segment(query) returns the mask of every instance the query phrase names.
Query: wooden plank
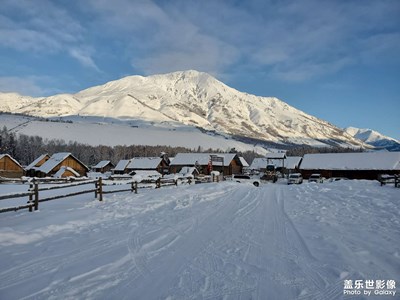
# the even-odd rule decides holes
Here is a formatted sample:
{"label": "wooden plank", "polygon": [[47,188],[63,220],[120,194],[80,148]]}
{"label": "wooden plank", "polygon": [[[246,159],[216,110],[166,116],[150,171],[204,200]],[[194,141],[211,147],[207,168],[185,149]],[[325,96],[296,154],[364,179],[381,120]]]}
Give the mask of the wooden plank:
{"label": "wooden plank", "polygon": [[61,195],[39,199],[38,202],[44,202],[58,199],[70,197],[74,196],[79,195],[90,193],[92,193],[96,191],[96,189],[89,189],[91,190],[87,190],[78,192],[71,193],[66,195]]}
{"label": "wooden plank", "polygon": [[31,207],[32,208],[34,204],[29,204],[27,205],[19,206],[15,207],[1,208],[0,209],[0,213],[12,211],[17,211],[21,209],[24,209],[29,208],[31,211]]}
{"label": "wooden plank", "polygon": [[121,192],[132,192],[132,190],[130,189],[123,189],[121,190],[116,190],[108,191],[104,191],[101,193],[105,194],[109,194]]}
{"label": "wooden plank", "polygon": [[22,197],[29,196],[33,195],[33,192],[24,192],[22,193],[16,193],[10,194],[0,195],[0,200],[5,200],[9,199]]}
{"label": "wooden plank", "polygon": [[36,180],[37,182],[44,183],[56,183],[61,182],[65,183],[72,182],[77,182],[88,181],[88,179],[86,178],[46,178],[32,177],[32,180]]}
{"label": "wooden plank", "polygon": [[44,191],[56,189],[59,189],[73,187],[83,185],[89,184],[93,184],[97,182],[97,180],[89,180],[91,181],[80,182],[68,184],[67,185],[57,186],[47,187],[39,188],[39,191]]}

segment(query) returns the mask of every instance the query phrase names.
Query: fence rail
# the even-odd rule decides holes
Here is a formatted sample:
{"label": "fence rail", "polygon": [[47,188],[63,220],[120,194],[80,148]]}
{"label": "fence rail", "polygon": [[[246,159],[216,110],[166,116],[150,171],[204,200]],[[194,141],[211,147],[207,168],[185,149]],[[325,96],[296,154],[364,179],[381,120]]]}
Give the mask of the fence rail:
{"label": "fence rail", "polygon": [[379,179],[381,186],[388,184],[394,184],[395,188],[400,187],[400,176],[398,175],[381,175]]}
{"label": "fence rail", "polygon": [[[16,180],[5,178],[0,178],[0,182],[14,182],[25,183],[29,182],[30,186],[27,192],[10,193],[8,194],[0,195],[0,200],[11,200],[9,199],[28,197],[28,201],[26,205],[14,206],[12,207],[0,208],[0,213],[4,212],[15,211],[22,209],[29,209],[29,211],[38,210],[39,203],[69,197],[90,193],[94,193],[95,198],[103,202],[103,194],[108,194],[122,192],[131,192],[138,193],[138,189],[149,188],[160,188],[163,186],[178,186],[178,180],[184,181],[186,180],[190,185],[193,180],[189,177],[186,178],[172,179],[142,180],[140,183],[131,179],[110,183],[104,182],[101,177],[94,180],[75,180],[34,178],[27,180]],[[80,186],[88,185],[93,183],[95,188],[91,188],[80,191],[72,192],[66,194],[51,196],[40,198],[40,192],[56,190]],[[114,186],[119,185],[124,187],[120,189],[104,190],[104,187]],[[39,186],[45,184],[52,184],[50,183],[58,184],[53,186]],[[125,187],[129,184],[129,188]]]}

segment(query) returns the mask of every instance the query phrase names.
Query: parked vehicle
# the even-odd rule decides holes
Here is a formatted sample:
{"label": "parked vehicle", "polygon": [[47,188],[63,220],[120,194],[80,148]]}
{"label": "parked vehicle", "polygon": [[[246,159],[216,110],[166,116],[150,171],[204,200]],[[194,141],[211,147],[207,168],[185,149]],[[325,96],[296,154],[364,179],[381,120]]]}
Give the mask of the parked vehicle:
{"label": "parked vehicle", "polygon": [[260,178],[262,179],[260,180],[271,181],[274,183],[278,180],[278,175],[276,171],[275,165],[267,165],[264,175]]}
{"label": "parked vehicle", "polygon": [[308,182],[324,183],[323,182],[323,176],[322,178],[321,174],[313,174],[309,177]]}
{"label": "parked vehicle", "polygon": [[260,180],[257,178],[253,178],[248,175],[242,175],[236,174],[238,175],[233,175],[233,176],[232,180],[237,182],[240,183],[246,182],[249,183],[253,184],[255,187],[259,187],[260,183]]}
{"label": "parked vehicle", "polygon": [[292,184],[301,184],[303,182],[303,178],[301,174],[299,173],[294,173],[289,175],[287,184],[289,185]]}

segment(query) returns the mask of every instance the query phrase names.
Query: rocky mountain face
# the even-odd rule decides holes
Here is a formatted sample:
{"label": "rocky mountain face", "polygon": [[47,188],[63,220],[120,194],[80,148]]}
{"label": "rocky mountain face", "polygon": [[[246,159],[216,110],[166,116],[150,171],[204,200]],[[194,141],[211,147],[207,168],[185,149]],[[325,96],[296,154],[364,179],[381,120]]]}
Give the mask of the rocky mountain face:
{"label": "rocky mountain face", "polygon": [[130,76],[101,85],[86,89],[75,94],[61,94],[48,97],[35,98],[22,96],[14,93],[0,94],[0,110],[8,112],[21,113],[44,117],[69,116],[75,115],[86,116],[96,116],[123,119],[138,119],[158,123],[166,123],[183,124],[200,128],[206,131],[233,136],[286,144],[305,144],[318,146],[333,145],[346,147],[353,146],[359,147],[362,143],[347,132],[325,121],[307,114],[274,97],[261,97],[241,92],[229,87],[208,74],[190,70],[186,71],[145,77],[139,76]]}

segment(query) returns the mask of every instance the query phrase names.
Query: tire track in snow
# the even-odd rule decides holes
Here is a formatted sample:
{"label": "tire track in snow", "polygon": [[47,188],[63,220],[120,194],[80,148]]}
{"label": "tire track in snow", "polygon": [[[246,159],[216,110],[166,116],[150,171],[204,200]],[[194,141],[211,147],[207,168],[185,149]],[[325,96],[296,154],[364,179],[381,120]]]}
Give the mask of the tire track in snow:
{"label": "tire track in snow", "polygon": [[272,298],[291,299],[297,298],[303,291],[302,287],[306,286],[311,290],[307,293],[322,293],[326,287],[326,281],[323,275],[326,271],[321,263],[319,263],[311,253],[306,243],[289,217],[284,210],[284,195],[282,192],[282,186],[274,185],[266,189],[267,204],[264,208],[266,211],[266,221],[264,224],[264,231],[261,242],[262,246],[259,255],[260,268],[264,271],[260,273],[256,299],[263,299],[263,295],[268,295]]}
{"label": "tire track in snow", "polygon": [[[195,210],[200,214],[193,221],[193,214],[190,216],[192,224],[197,224],[197,226],[190,229],[173,242],[167,252],[148,259],[145,263],[147,271],[143,276],[136,280],[127,280],[113,295],[113,297],[132,298],[129,291],[135,286],[135,295],[142,297],[154,299],[159,298],[162,293],[166,292],[165,287],[171,287],[173,282],[177,279],[181,271],[185,269],[208,245],[207,242],[210,238],[209,234],[215,234],[219,223],[223,220],[229,221],[234,213],[232,206],[233,195],[238,192],[236,187],[228,192],[214,193],[213,197],[217,197],[224,196],[214,203],[217,204],[211,206],[213,213],[209,215],[210,207],[205,210]],[[139,249],[143,246],[139,240],[137,244],[130,248],[135,253],[131,254],[135,256]],[[155,273],[170,274],[168,278],[157,277],[148,276],[148,274],[157,274]],[[211,195],[205,195],[200,197],[202,202]],[[171,226],[175,228],[183,223],[188,223],[184,220],[176,226]],[[140,256],[139,261],[135,262],[140,264]],[[128,243],[132,243],[130,238]],[[179,255],[179,260],[175,259]],[[209,202],[210,198],[205,201]],[[148,286],[152,286],[151,290]]]}
{"label": "tire track in snow", "polygon": [[[243,256],[239,258],[223,250],[232,248],[232,241],[221,241],[217,240],[208,247],[204,252],[204,260],[212,264],[211,272],[206,271],[201,264],[197,263],[190,265],[201,272],[206,277],[206,282],[219,283],[218,286],[228,284],[227,287],[215,289],[210,291],[204,290],[200,297],[204,299],[213,299],[220,298],[229,299],[234,296],[235,299],[239,299],[243,296],[249,295],[253,292],[255,288],[254,284],[248,284],[252,281],[250,272],[244,275],[248,266],[243,263]],[[254,221],[249,215],[256,210],[260,203],[260,190],[257,188],[255,199],[249,200],[254,194],[254,190],[248,190],[245,196],[239,201],[239,205],[233,217],[230,227],[224,227],[219,235],[224,236],[230,236],[242,230],[245,232],[248,227],[253,227]],[[226,266],[231,265],[235,270],[234,274],[227,274],[218,265]],[[245,241],[239,240],[234,240],[238,244],[242,244],[242,248],[246,248],[250,245]],[[242,282],[244,276],[247,282]],[[188,298],[191,293],[187,293]],[[215,263],[220,260],[220,263]]]}
{"label": "tire track in snow", "polygon": [[336,299],[342,295],[343,289],[343,279],[339,279],[328,286],[328,282],[327,278],[331,276],[333,270],[328,269],[325,265],[317,260],[312,254],[305,241],[293,222],[284,209],[284,199],[282,190],[279,188],[276,199],[280,205],[287,229],[287,233],[291,232],[292,238],[288,239],[289,243],[294,249],[299,250],[296,254],[296,261],[307,282],[313,285],[305,284],[302,287],[306,286],[311,290],[311,294],[307,293],[306,297],[311,297],[317,299]]}
{"label": "tire track in snow", "polygon": [[22,281],[30,280],[36,276],[36,274],[43,274],[55,272],[55,270],[59,269],[68,264],[74,263],[84,259],[90,254],[94,253],[98,256],[108,252],[111,246],[118,246],[117,244],[106,240],[100,240],[90,244],[90,248],[81,249],[77,249],[66,253],[62,253],[57,255],[38,258],[37,259],[33,258],[27,262],[16,267],[12,268],[0,273],[0,290],[18,284]]}

